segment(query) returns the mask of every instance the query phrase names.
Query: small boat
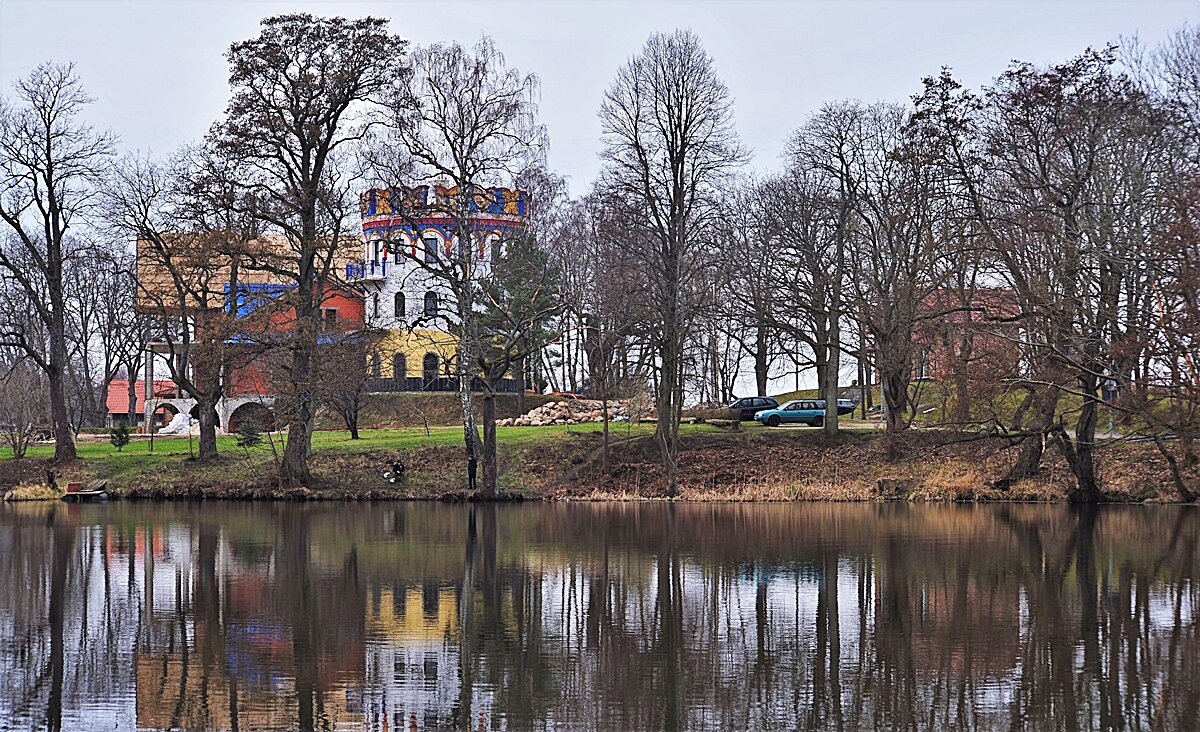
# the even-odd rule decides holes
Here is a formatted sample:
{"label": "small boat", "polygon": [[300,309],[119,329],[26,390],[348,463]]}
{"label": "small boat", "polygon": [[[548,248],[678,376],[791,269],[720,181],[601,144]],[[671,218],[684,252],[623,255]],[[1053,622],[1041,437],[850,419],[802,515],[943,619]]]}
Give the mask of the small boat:
{"label": "small boat", "polygon": [[68,483],[67,491],[62,497],[62,501],[74,503],[107,501],[109,497],[106,488],[107,480],[95,480],[84,486],[80,483]]}

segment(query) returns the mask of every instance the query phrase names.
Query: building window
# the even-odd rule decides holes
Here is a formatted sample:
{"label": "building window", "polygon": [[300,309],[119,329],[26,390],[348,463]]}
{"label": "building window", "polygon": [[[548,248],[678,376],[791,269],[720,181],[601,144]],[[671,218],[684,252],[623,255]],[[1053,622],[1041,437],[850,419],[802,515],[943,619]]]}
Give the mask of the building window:
{"label": "building window", "polygon": [[371,369],[371,376],[377,379],[381,377],[381,356],[377,353],[372,354]]}
{"label": "building window", "polygon": [[395,353],[393,356],[393,378],[402,379],[407,377],[407,367],[406,358],[403,353]]}
{"label": "building window", "polygon": [[439,363],[438,356],[433,353],[426,353],[423,359],[422,370],[423,381],[428,385],[434,383],[438,376],[438,369]]}
{"label": "building window", "polygon": [[397,292],[394,298],[394,316],[398,318],[405,316],[405,295],[401,292]]}
{"label": "building window", "polygon": [[923,347],[916,347],[914,357],[915,366],[913,372],[913,379],[927,379],[931,378],[930,370],[929,355],[927,350]]}
{"label": "building window", "polygon": [[379,317],[379,294],[375,293],[372,297],[372,313],[373,317]]}
{"label": "building window", "polygon": [[433,316],[437,314],[438,306],[438,297],[436,293],[432,291],[427,291],[424,296],[424,314],[427,316]]}
{"label": "building window", "polygon": [[324,326],[328,328],[332,328],[336,326],[338,315],[338,308],[321,308],[321,319]]}
{"label": "building window", "polygon": [[438,238],[432,235],[423,237],[425,262],[431,264],[438,262],[438,254],[437,250],[438,244]]}
{"label": "building window", "polygon": [[496,234],[491,234],[489,238],[490,255],[493,262],[498,262],[502,255],[501,238]]}

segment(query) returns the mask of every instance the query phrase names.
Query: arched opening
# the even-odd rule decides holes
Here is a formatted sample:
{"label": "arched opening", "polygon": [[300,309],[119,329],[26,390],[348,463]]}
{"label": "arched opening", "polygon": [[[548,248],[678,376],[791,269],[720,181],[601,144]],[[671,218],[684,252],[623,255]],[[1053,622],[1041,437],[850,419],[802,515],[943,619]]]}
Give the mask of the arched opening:
{"label": "arched opening", "polygon": [[433,316],[437,314],[438,306],[438,296],[436,292],[432,291],[427,291],[424,295],[424,314],[427,316]]}
{"label": "arched opening", "polygon": [[276,427],[274,415],[271,410],[262,404],[254,402],[248,402],[235,409],[229,419],[229,432],[233,433],[237,432],[243,423],[252,423],[259,431],[275,431]]}
{"label": "arched opening", "polygon": [[393,378],[398,379],[403,379],[407,377],[407,366],[405,354],[399,352],[394,354],[392,360]]}
{"label": "arched opening", "polygon": [[151,423],[152,427],[156,429],[167,425],[180,412],[173,404],[165,403],[156,407],[152,414]]}
{"label": "arched opening", "polygon": [[432,385],[438,377],[439,360],[437,355],[433,353],[426,353],[423,359],[422,368],[422,377],[426,386]]}
{"label": "arched opening", "polygon": [[394,299],[394,317],[404,317],[406,313],[406,306],[404,292],[396,292]]}
{"label": "arched opening", "polygon": [[382,377],[382,363],[380,354],[377,352],[372,354],[371,359],[371,367],[370,369],[371,377],[377,379]]}

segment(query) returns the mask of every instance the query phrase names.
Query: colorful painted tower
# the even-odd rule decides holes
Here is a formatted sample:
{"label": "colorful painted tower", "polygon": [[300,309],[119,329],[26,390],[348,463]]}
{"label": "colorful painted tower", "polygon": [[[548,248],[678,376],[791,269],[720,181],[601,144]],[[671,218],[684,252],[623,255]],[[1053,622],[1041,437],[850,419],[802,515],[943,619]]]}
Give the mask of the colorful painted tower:
{"label": "colorful painted tower", "polygon": [[[367,190],[359,199],[364,238],[363,261],[347,265],[347,280],[361,283],[366,297],[366,323],[387,333],[371,365],[372,391],[452,390],[450,363],[455,353],[455,338],[450,334],[447,314],[457,310],[452,293],[437,272],[460,260],[460,241],[468,237],[474,250],[468,258],[472,277],[485,277],[493,262],[505,252],[508,242],[525,231],[530,203],[528,191],[500,187],[480,189],[464,196],[457,187],[419,185]],[[469,228],[469,237],[462,236],[464,226]]]}

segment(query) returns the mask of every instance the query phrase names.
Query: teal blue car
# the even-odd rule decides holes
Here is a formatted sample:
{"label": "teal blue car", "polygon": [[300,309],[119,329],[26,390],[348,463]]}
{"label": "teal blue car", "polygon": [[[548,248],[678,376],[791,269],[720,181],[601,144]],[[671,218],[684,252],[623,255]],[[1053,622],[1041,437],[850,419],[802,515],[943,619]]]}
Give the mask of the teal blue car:
{"label": "teal blue car", "polygon": [[755,420],[764,425],[774,427],[784,424],[801,423],[816,427],[824,426],[825,402],[821,400],[793,400],[786,403],[777,408],[760,411],[755,414]]}

